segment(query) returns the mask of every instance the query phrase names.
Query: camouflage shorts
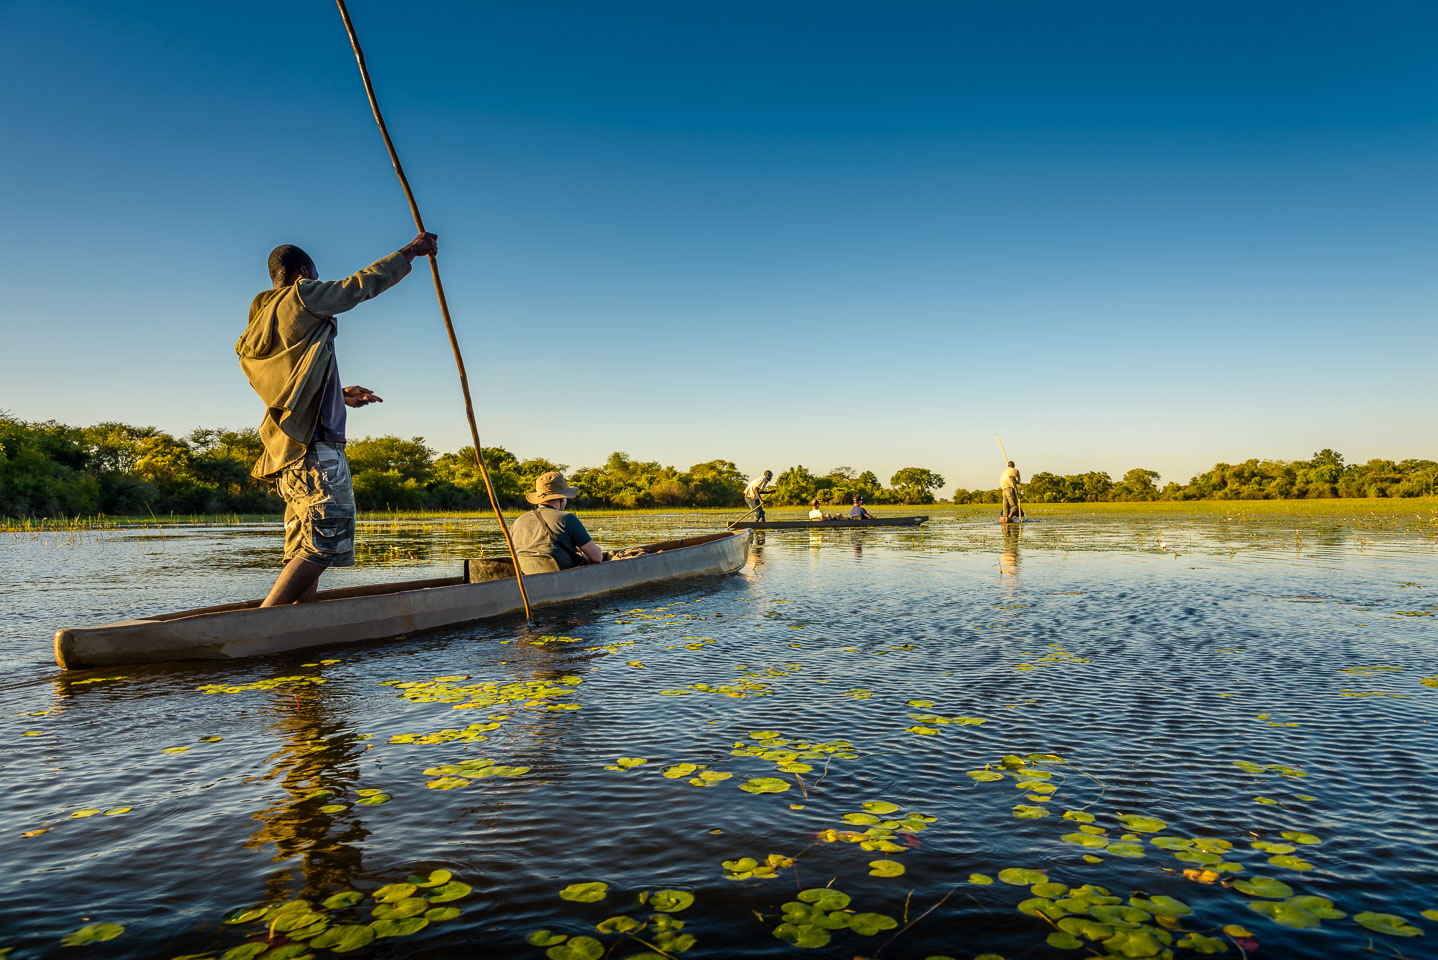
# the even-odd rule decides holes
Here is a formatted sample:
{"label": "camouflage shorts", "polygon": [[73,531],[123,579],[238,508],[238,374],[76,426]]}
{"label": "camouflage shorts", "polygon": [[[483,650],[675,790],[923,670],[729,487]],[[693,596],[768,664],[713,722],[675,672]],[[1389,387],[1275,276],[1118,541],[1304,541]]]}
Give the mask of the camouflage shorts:
{"label": "camouflage shorts", "polygon": [[314,442],[303,459],[285,468],[278,480],[279,492],[286,502],[285,521],[285,561],[298,557],[326,567],[354,565],[355,510],[350,470],[342,445]]}

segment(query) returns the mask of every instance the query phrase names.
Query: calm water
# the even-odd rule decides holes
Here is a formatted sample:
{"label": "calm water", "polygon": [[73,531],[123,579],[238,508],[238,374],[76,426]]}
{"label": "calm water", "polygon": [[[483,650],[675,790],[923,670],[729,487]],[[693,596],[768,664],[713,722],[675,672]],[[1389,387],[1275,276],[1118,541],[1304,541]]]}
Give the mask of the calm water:
{"label": "calm water", "polygon": [[[929,958],[1198,955],[1300,957],[1437,955],[1438,899],[1438,548],[1422,532],[1336,520],[1078,519],[1056,515],[1006,535],[997,526],[947,519],[919,530],[767,533],[740,575],[542,612],[528,631],[516,620],[292,657],[59,675],[49,656],[53,629],[261,594],[272,579],[280,532],[262,527],[0,536],[0,761],[6,813],[0,839],[0,946],[13,956],[176,957],[306,956],[386,933],[353,951],[360,957],[627,957],[639,955]],[[450,573],[463,555],[498,551],[492,526],[481,522],[362,527],[361,567],[336,574],[330,585]],[[606,547],[714,528],[712,517],[594,518],[589,527]],[[124,927],[115,938],[70,950],[61,938],[97,923]],[[601,900],[561,899],[566,886],[605,883]],[[309,903],[238,923],[232,910]],[[1394,914],[1427,936],[1371,932],[1398,923],[1372,914]],[[395,886],[449,870],[448,886]],[[570,939],[545,947],[525,940],[541,929]]]}

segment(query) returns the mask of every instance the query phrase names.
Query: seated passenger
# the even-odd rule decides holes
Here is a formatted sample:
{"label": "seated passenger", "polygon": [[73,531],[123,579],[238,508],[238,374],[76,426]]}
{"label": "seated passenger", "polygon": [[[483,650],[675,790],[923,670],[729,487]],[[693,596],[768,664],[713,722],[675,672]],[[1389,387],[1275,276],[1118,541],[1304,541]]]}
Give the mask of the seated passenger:
{"label": "seated passenger", "polygon": [[812,500],[811,509],[808,516],[809,520],[814,521],[820,521],[828,519],[820,508],[818,500]]}
{"label": "seated passenger", "polygon": [[870,520],[875,519],[863,506],[863,501],[861,496],[857,495],[853,497],[853,505],[849,512],[849,519],[857,519]]}
{"label": "seated passenger", "polygon": [[575,515],[565,511],[568,499],[578,495],[579,491],[567,485],[564,476],[557,472],[548,472],[537,478],[535,492],[526,494],[526,499],[537,506],[516,520],[511,528],[511,534],[523,574],[533,574],[569,569],[579,565],[602,562],[603,554]]}

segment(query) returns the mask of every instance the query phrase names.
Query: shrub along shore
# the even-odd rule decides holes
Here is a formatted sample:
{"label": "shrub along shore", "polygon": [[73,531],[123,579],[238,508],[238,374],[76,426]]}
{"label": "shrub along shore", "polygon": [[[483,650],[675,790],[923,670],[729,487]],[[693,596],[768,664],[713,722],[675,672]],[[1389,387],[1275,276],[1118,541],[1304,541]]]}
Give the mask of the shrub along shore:
{"label": "shrub along shore", "polygon": [[[253,479],[248,470],[261,451],[257,431],[199,428],[181,438],[153,428],[109,422],[83,427],[21,421],[0,411],[0,517],[15,520],[10,529],[29,529],[41,517],[49,528],[64,527],[69,517],[88,527],[135,521],[229,522],[277,515],[284,509],[271,484]],[[1065,476],[1040,471],[1028,477],[1022,493],[1025,504],[1076,504],[1415,498],[1438,495],[1438,462],[1414,459],[1347,464],[1334,450],[1322,450],[1306,461],[1257,460],[1219,464],[1187,482],[1161,485],[1158,472],[1136,466],[1116,482],[1104,471]],[[524,508],[523,494],[543,472],[561,469],[582,492],[574,506],[589,511],[608,509],[731,509],[741,507],[747,478],[730,460],[716,459],[681,469],[615,452],[602,465],[577,468],[541,457],[522,460],[501,446],[483,449],[500,504],[508,510]],[[458,516],[488,511],[488,500],[470,447],[440,455],[420,438],[381,437],[354,439],[347,446],[358,508],[368,514],[412,512]],[[768,500],[773,505],[846,504],[857,494],[871,504],[932,505],[939,501],[945,478],[922,465],[899,469],[884,485],[874,473],[842,465],[820,474],[796,464],[778,472]],[[947,503],[997,504],[999,491],[956,489]]]}

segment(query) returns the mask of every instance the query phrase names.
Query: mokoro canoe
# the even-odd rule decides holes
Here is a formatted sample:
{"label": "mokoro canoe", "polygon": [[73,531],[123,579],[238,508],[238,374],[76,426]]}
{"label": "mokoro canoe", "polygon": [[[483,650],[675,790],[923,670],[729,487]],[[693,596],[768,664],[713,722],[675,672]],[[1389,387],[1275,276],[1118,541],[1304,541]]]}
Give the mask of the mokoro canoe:
{"label": "mokoro canoe", "polygon": [[[321,591],[313,602],[260,609],[258,600],[189,610],[97,626],[61,629],[55,634],[54,651],[57,664],[65,671],[177,660],[224,659],[266,655],[339,643],[383,639],[523,611],[511,563],[507,561],[466,561],[466,575]],[[738,571],[748,559],[750,532],[720,533],[646,545],[646,555],[556,572],[526,575],[525,584],[532,608],[688,577],[723,575]]]}
{"label": "mokoro canoe", "polygon": [[928,516],[912,516],[910,517],[879,517],[869,520],[843,518],[819,521],[814,520],[749,522],[739,522],[732,524],[732,529],[740,530],[819,529],[845,529],[887,526],[917,526],[928,520]]}

